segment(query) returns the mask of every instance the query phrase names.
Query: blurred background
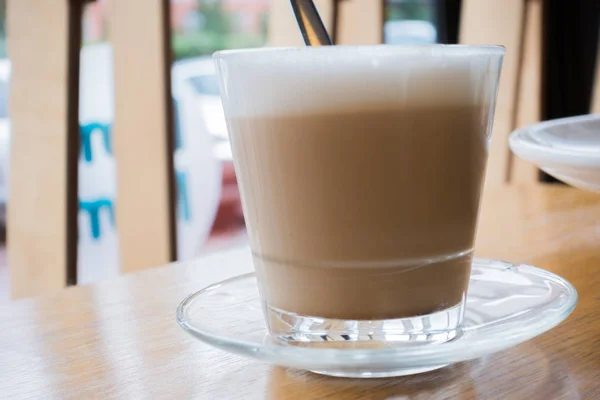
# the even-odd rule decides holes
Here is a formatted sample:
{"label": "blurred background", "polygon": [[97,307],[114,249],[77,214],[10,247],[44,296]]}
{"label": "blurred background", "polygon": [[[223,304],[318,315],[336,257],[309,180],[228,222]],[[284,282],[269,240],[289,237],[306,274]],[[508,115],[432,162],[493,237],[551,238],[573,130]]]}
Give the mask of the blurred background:
{"label": "blurred background", "polygon": [[[177,254],[183,260],[245,242],[245,229],[226,126],[211,54],[218,50],[269,46],[270,34],[274,6],[290,3],[286,0],[169,0],[172,57],[171,84],[175,128],[174,163],[176,191]],[[115,222],[115,204],[118,198],[112,132],[114,113],[113,53],[109,33],[108,11],[112,0],[98,0],[84,4],[82,16],[82,42],[80,60],[79,112],[80,142],[78,198],[78,283],[86,283],[111,277],[119,273],[118,231]],[[567,2],[544,2],[541,83],[543,89],[540,120],[588,113],[590,107],[598,42],[598,2],[594,0],[579,0]],[[377,28],[383,43],[393,44],[458,43],[462,1],[458,0],[386,0],[383,4],[383,21]],[[6,42],[6,0],[0,0],[0,227],[4,244],[6,206],[10,204],[9,181],[11,130],[8,96],[11,80],[10,50]],[[0,250],[0,301],[8,299],[10,290],[5,245]],[[540,174],[539,180],[551,182],[550,178]],[[139,18],[144,18],[145,10],[139,8]]]}

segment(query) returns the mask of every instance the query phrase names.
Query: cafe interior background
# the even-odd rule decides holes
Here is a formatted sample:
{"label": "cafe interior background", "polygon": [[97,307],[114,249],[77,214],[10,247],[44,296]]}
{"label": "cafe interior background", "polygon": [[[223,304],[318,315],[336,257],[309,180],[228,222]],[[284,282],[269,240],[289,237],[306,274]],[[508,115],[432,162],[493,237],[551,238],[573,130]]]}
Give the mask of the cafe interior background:
{"label": "cafe interior background", "polygon": [[[495,174],[512,184],[562,184],[523,161],[515,160],[504,143],[510,130],[540,121],[600,111],[600,100],[594,90],[599,68],[597,64],[599,2],[593,0],[559,1],[526,0],[523,8],[520,0],[388,0],[380,4],[375,0],[340,0],[333,10],[321,10],[337,43],[353,44],[382,43],[393,44],[474,43],[489,40],[482,19],[495,8],[517,17],[503,29],[501,44],[507,47],[507,65],[504,70],[497,116],[489,176]],[[186,260],[246,242],[244,223],[221,102],[211,54],[218,50],[278,45],[300,45],[300,35],[293,23],[288,0],[171,0],[165,13],[169,21],[170,88],[173,107],[171,126],[166,132],[173,144],[172,169],[175,212],[170,237],[176,250],[169,253],[170,260]],[[121,268],[124,232],[118,230],[119,176],[114,149],[115,90],[114,59],[110,11],[116,0],[98,0],[82,4],[78,114],[79,136],[77,188],[77,233],[76,270],[71,272],[69,283],[85,284],[113,277],[128,270]],[[11,169],[11,118],[14,111],[8,100],[11,83],[11,49],[19,43],[7,39],[7,0],[1,0],[0,8],[0,193],[3,246],[0,251],[0,302],[8,303],[11,298],[11,283],[15,281],[6,248],[6,239],[11,242],[11,220],[7,221],[7,209],[11,207],[11,188],[17,187],[21,174]],[[146,54],[143,49],[150,47],[153,37],[132,34],[125,54]],[[127,29],[141,31],[146,11],[141,5]],[[129,202],[149,202],[154,193],[140,192]],[[142,134],[136,136],[140,151],[146,151],[149,145]],[[144,93],[137,93],[134,102],[146,102]],[[42,60],[45,54],[31,54],[31,60]],[[144,260],[139,267],[152,267],[153,262]],[[12,297],[28,297],[12,289]],[[135,104],[128,103],[123,111],[136,108]],[[142,217],[151,220],[157,216],[151,213]],[[133,159],[136,149],[130,148]]]}

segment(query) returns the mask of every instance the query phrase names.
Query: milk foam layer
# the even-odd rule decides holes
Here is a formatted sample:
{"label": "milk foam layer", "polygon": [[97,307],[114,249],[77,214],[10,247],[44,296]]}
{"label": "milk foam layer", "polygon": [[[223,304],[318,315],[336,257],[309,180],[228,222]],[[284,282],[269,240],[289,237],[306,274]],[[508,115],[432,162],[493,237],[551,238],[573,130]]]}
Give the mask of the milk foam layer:
{"label": "milk foam layer", "polygon": [[465,46],[336,46],[323,48],[264,49],[240,51],[228,51],[216,53],[214,57],[221,79],[221,91],[225,110],[228,117],[251,117],[287,114],[298,115],[327,112],[331,110],[348,109],[364,110],[394,107],[413,106],[486,104],[495,97],[495,86],[488,83],[499,75],[503,48],[492,46],[471,47]]}

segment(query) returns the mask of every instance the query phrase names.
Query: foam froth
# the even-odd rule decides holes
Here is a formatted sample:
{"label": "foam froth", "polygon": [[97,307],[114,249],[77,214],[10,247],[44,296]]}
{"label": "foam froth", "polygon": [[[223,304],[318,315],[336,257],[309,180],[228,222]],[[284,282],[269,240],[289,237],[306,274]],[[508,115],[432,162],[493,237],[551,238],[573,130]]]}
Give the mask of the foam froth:
{"label": "foam froth", "polygon": [[282,115],[303,115],[343,110],[387,109],[442,105],[481,104],[495,97],[490,91],[494,91],[496,78],[499,74],[504,48],[495,46],[436,46],[334,46],[315,48],[279,48],[218,52],[214,57],[220,78],[223,103],[228,118]]}

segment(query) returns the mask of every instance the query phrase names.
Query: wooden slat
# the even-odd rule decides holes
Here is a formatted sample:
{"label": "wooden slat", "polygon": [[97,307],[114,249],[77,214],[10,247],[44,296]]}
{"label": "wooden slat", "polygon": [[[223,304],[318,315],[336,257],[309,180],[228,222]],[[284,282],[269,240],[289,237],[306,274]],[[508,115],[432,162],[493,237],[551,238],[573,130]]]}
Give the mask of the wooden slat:
{"label": "wooden slat", "polygon": [[[519,79],[516,108],[516,129],[541,121],[542,87],[542,16],[543,18],[542,0],[526,0],[525,23],[523,45],[521,52],[521,63],[519,73]],[[510,153],[510,163],[509,182],[519,184],[532,184],[539,183],[540,173],[536,166]]]}
{"label": "wooden slat", "polygon": [[600,36],[598,42],[598,46],[596,62],[595,71],[594,85],[594,89],[592,95],[592,101],[590,109],[590,113],[600,113]]}
{"label": "wooden slat", "polygon": [[11,134],[10,203],[8,210],[8,259],[12,280],[12,296],[16,298],[46,294],[56,291],[76,281],[77,156],[78,152],[78,87],[79,51],[81,40],[81,6],[78,2],[35,0],[9,0],[7,9],[9,49],[12,66],[10,101]]}
{"label": "wooden slat", "polygon": [[504,60],[495,115],[492,143],[490,151],[486,181],[486,187],[502,185],[508,181],[508,175],[510,154],[508,144],[508,136],[514,127],[515,119],[519,66],[519,60],[522,46],[525,5],[523,0],[463,0],[462,5],[459,41],[464,44],[497,44],[504,45],[507,51]]}
{"label": "wooden slat", "polygon": [[114,132],[115,154],[117,162],[117,199],[116,218],[119,238],[122,272],[130,272],[163,264],[175,259],[175,235],[172,110],[170,90],[170,35],[168,13],[169,0],[117,0],[109,3],[110,37],[114,50],[115,110]]}
{"label": "wooden slat", "polygon": [[338,2],[336,31],[337,44],[354,45],[382,44],[383,40],[384,4],[384,0],[342,0]]}
{"label": "wooden slat", "polygon": [[[272,2],[270,11],[268,44],[271,46],[290,46],[295,47],[304,45],[301,34],[297,25],[289,0],[276,0]],[[331,37],[334,24],[334,6],[335,0],[316,0],[315,4],[324,23]]]}

